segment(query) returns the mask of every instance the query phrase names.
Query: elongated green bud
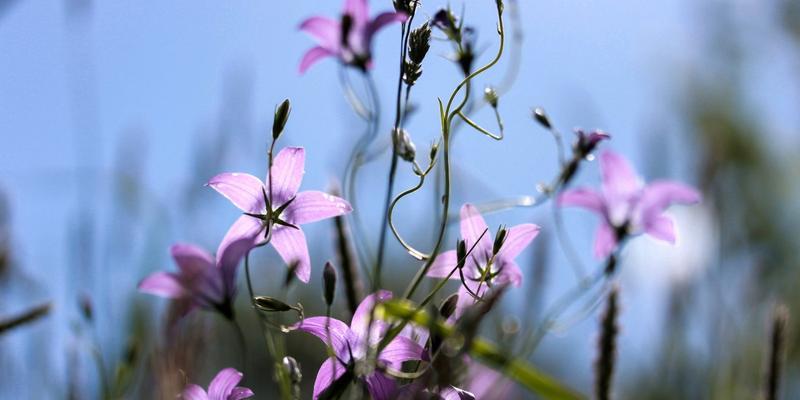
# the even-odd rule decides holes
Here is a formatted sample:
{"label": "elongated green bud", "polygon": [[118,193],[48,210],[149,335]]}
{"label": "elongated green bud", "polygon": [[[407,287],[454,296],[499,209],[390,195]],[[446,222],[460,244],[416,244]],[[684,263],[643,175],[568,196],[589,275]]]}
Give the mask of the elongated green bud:
{"label": "elongated green bud", "polygon": [[463,239],[458,241],[457,248],[457,265],[458,269],[462,269],[464,266],[466,260],[467,254],[466,243]]}
{"label": "elongated green bud", "polygon": [[293,309],[291,306],[275,298],[267,296],[256,296],[254,299],[256,307],[263,311],[272,312],[283,312],[288,311]]}
{"label": "elongated green bud", "polygon": [[537,107],[532,111],[532,115],[535,120],[546,129],[553,129],[549,119],[544,110],[544,109]]}
{"label": "elongated green bud", "polygon": [[459,297],[457,293],[454,293],[445,299],[439,309],[439,312],[442,317],[446,319],[453,315],[455,311],[458,301]]}
{"label": "elongated green bud", "polygon": [[274,115],[274,119],[273,123],[272,132],[273,139],[277,139],[283,131],[288,120],[291,110],[291,104],[289,99],[285,99],[281,104],[277,106]]}
{"label": "elongated green bud", "polygon": [[494,241],[493,246],[493,254],[498,254],[501,248],[504,243],[507,236],[507,229],[503,226],[502,225],[499,229]]}
{"label": "elongated green bud", "polygon": [[336,270],[330,262],[326,262],[323,271],[323,296],[326,304],[329,308],[333,303],[335,295],[335,291],[337,278]]}

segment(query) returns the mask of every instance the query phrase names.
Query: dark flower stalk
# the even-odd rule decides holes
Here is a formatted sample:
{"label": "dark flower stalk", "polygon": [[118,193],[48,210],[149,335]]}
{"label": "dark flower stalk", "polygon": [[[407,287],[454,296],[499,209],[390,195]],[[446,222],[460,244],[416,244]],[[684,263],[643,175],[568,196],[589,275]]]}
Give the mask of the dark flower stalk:
{"label": "dark flower stalk", "polygon": [[46,303],[41,305],[34,307],[19,315],[0,321],[0,335],[22,325],[35,321],[48,314],[51,308],[51,303]]}
{"label": "dark flower stalk", "polygon": [[616,342],[619,329],[617,321],[619,311],[618,298],[618,287],[613,287],[609,293],[605,310],[601,318],[601,327],[600,336],[598,342],[598,357],[595,363],[595,387],[594,385],[595,397],[598,400],[607,400],[611,398],[612,379],[615,366],[616,352]]}
{"label": "dark flower stalk", "polygon": [[363,296],[363,286],[359,277],[357,261],[351,237],[344,216],[339,216],[334,219],[336,233],[336,237],[338,261],[342,271],[345,291],[348,307],[351,313],[354,313]]}
{"label": "dark flower stalk", "polygon": [[779,398],[780,380],[783,367],[783,361],[786,344],[786,333],[789,315],[788,309],[783,304],[775,308],[772,318],[769,347],[770,352],[764,384],[764,392],[762,396],[763,400],[775,400]]}

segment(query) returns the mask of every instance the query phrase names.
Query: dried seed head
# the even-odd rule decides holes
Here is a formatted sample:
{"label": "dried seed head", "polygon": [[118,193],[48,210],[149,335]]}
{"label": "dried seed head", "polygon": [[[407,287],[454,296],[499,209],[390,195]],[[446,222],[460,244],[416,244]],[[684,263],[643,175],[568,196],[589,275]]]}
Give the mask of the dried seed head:
{"label": "dried seed head", "polygon": [[420,65],[424,59],[430,48],[430,40],[432,31],[428,22],[427,22],[410,32],[408,48],[408,56],[412,63]]}
{"label": "dried seed head", "polygon": [[272,129],[272,133],[273,139],[277,139],[283,131],[288,120],[291,110],[291,104],[289,99],[285,99],[281,104],[277,106],[274,115],[273,125]]}
{"label": "dried seed head", "polygon": [[255,296],[254,300],[256,307],[263,311],[272,312],[283,312],[288,311],[293,309],[292,307],[285,303],[275,298],[267,296]]}
{"label": "dried seed head", "polygon": [[548,117],[546,114],[544,109],[538,107],[532,110],[532,114],[533,118],[541,125],[548,130],[553,128]]}
{"label": "dried seed head", "polygon": [[395,147],[396,152],[399,157],[408,162],[413,162],[415,158],[416,152],[416,148],[414,144],[411,140],[410,136],[406,130],[401,128],[397,128],[393,130],[393,135]]}
{"label": "dried seed head", "polygon": [[333,303],[335,292],[337,276],[335,269],[330,262],[326,262],[323,271],[323,296],[326,304],[329,308]]}

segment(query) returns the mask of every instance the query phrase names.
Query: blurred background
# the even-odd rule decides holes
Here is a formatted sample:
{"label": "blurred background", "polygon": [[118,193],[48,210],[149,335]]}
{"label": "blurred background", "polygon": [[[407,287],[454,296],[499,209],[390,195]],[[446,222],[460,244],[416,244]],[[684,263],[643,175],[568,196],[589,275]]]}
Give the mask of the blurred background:
{"label": "blurred background", "polygon": [[[6,317],[50,301],[53,309],[44,319],[0,335],[0,398],[98,398],[105,383],[118,398],[150,398],[178,392],[185,379],[204,385],[222,367],[236,366],[260,399],[276,394],[257,323],[243,295],[236,302],[250,349],[246,367],[237,353],[234,330],[219,316],[201,311],[175,323],[167,301],[135,292],[138,281],[155,270],[174,270],[167,247],[176,241],[193,242],[213,250],[239,212],[203,184],[219,171],[241,171],[264,176],[273,107],[288,96],[294,108],[280,145],[302,145],[308,149],[304,189],[329,189],[341,180],[350,149],[365,127],[344,99],[335,61],[325,60],[302,76],[296,71],[301,55],[314,43],[296,28],[310,14],[339,15],[340,2],[150,1],[126,2],[0,0],[0,315]],[[677,179],[700,187],[706,197],[702,205],[670,209],[680,231],[676,247],[637,237],[625,250],[619,276],[622,308],[618,371],[614,390],[620,399],[751,399],[760,393],[767,359],[770,315],[778,302],[800,312],[800,258],[797,229],[800,219],[800,2],[790,0],[632,1],[511,1],[518,10],[508,29],[519,33],[502,65],[476,82],[475,89],[514,81],[499,103],[506,123],[506,140],[497,143],[466,129],[459,133],[453,151],[455,162],[454,205],[532,194],[559,171],[553,139],[530,119],[530,107],[541,105],[568,139],[574,127],[602,128],[614,136],[607,146],[627,155],[644,177]],[[558,240],[549,204],[533,209],[516,209],[486,216],[490,226],[533,222],[543,226],[543,233],[519,260],[526,275],[523,288],[513,290],[486,335],[512,343],[523,340],[508,326],[536,324],[553,301],[576,285],[570,254]],[[599,313],[593,310],[549,333],[530,358],[537,365],[584,393],[590,393]],[[439,130],[435,98],[447,96],[459,79],[448,44],[434,41],[423,75],[411,94],[417,109],[407,126],[422,156]],[[295,288],[288,298],[302,301],[309,316],[323,313],[320,288],[322,264],[336,257],[332,220],[306,226],[312,260],[312,283]],[[384,107],[379,133],[388,144],[396,82],[398,26],[381,31],[374,46],[374,74]],[[435,225],[435,191],[429,188],[400,207],[400,228],[418,248],[429,249]],[[389,158],[387,154],[364,168],[358,178],[359,212],[372,239],[377,230]],[[587,268],[599,268],[590,251],[596,219],[585,212],[564,211],[564,227],[579,262]],[[478,30],[479,63],[488,60],[495,52],[493,1],[465,1],[465,22]],[[258,250],[253,263],[256,293],[276,294],[287,270],[270,247]],[[296,333],[288,337],[290,353],[302,363],[307,396],[324,352],[321,343]],[[790,323],[783,399],[800,397],[800,331]],[[419,265],[390,239],[388,272],[400,292]],[[583,167],[576,183],[595,185],[600,177],[595,162]],[[448,2],[426,1],[416,19],[420,22]],[[398,189],[416,183],[409,168],[401,168]],[[372,1],[373,13],[391,8],[390,0]],[[491,122],[492,114],[484,108],[474,118]],[[349,319],[341,295],[336,315]]]}

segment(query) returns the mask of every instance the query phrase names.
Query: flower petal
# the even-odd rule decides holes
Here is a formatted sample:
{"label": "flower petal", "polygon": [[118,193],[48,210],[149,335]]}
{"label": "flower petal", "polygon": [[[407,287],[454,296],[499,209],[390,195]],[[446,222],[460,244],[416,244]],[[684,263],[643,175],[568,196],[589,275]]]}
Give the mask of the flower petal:
{"label": "flower petal", "polygon": [[474,394],[468,391],[453,386],[449,386],[442,389],[439,393],[442,400],[475,400],[476,398]]}
{"label": "flower petal", "polygon": [[351,212],[352,208],[348,202],[338,197],[319,191],[305,191],[298,194],[285,211],[287,221],[294,224],[302,224],[309,223],[345,214]]}
{"label": "flower petal", "polygon": [[398,22],[404,22],[408,19],[408,15],[404,13],[400,12],[383,12],[376,16],[369,24],[367,28],[367,41],[369,42],[371,38],[376,32],[390,24]]}
{"label": "flower petal", "polygon": [[[456,250],[450,250],[439,254],[436,258],[426,274],[428,277],[439,278],[446,278],[455,268],[458,262]],[[458,279],[459,277],[458,273],[454,273],[451,277],[451,279]]]}
{"label": "flower petal", "polygon": [[254,396],[254,392],[251,389],[243,387],[235,387],[232,391],[226,400],[237,400],[246,399]]}
{"label": "flower petal", "polygon": [[175,274],[160,271],[150,275],[141,281],[137,289],[142,292],[162,297],[174,299],[181,298],[187,295],[186,291]]}
{"label": "flower petal", "polygon": [[314,335],[322,341],[327,347],[329,344],[337,355],[348,355],[347,348],[353,340],[353,335],[349,327],[343,322],[334,318],[322,317],[308,317],[292,326],[291,328]]}
{"label": "flower petal", "polygon": [[613,252],[617,245],[617,241],[616,236],[612,228],[605,222],[601,222],[597,229],[594,245],[594,251],[595,257],[602,259],[608,257]]}
{"label": "flower petal", "polygon": [[316,377],[314,385],[313,395],[313,399],[318,399],[323,392],[334,382],[345,373],[346,369],[336,358],[330,358],[322,363]]}
{"label": "flower petal", "polygon": [[320,45],[321,48],[331,51],[335,51],[338,47],[340,42],[341,28],[340,23],[330,18],[318,16],[314,16],[303,21],[299,27],[300,30],[305,32],[315,38]]}
{"label": "flower petal", "polygon": [[170,251],[171,255],[181,271],[182,275],[187,278],[203,275],[214,265],[214,257],[205,250],[195,245],[182,243],[176,243],[170,247]]}
{"label": "flower petal", "polygon": [[375,400],[387,400],[394,399],[397,391],[397,386],[394,380],[380,373],[374,373],[366,378],[367,387],[372,399]]}
{"label": "flower petal", "polygon": [[210,400],[227,400],[227,397],[241,380],[243,376],[242,373],[233,368],[225,368],[217,373],[209,385],[208,395]]}
{"label": "flower petal", "polygon": [[611,151],[605,151],[600,157],[601,170],[602,176],[602,188],[608,202],[614,204],[620,202],[627,202],[632,196],[636,195],[643,185],[641,178],[635,172],[627,160],[618,154]]}
{"label": "flower petal", "polygon": [[180,397],[185,400],[210,400],[203,388],[195,384],[188,384],[183,390]]}
{"label": "flower petal", "polygon": [[487,224],[476,207],[471,204],[464,204],[460,211],[460,232],[463,240],[465,240],[467,249],[470,249],[477,240],[483,234],[482,238],[473,251],[472,256],[481,259],[487,254],[491,254],[492,245],[491,234],[488,230]]}
{"label": "flower petal", "polygon": [[534,239],[540,233],[540,227],[534,224],[521,224],[508,229],[506,238],[499,252],[498,257],[508,260],[512,260],[518,256]]}
{"label": "flower petal", "polygon": [[644,228],[645,232],[657,239],[673,244],[675,243],[676,237],[673,220],[669,217],[665,215],[661,215],[651,219],[647,223]]}
{"label": "flower petal", "polygon": [[264,184],[259,179],[252,175],[244,173],[222,173],[212,178],[207,184],[232,202],[237,207],[244,212],[255,213],[263,213],[265,210],[265,205],[263,193]]}
{"label": "flower petal", "polygon": [[591,189],[585,188],[577,188],[575,189],[565,190],[558,198],[557,202],[559,206],[572,206],[584,208],[602,215],[605,208],[602,196],[598,193]]}
{"label": "flower petal", "polygon": [[[291,198],[296,194],[300,186],[304,172],[305,152],[302,147],[288,147],[281,150],[274,159],[270,175],[272,179],[270,197],[273,208],[277,208]],[[268,192],[270,189],[267,181]]]}
{"label": "flower petal", "polygon": [[288,227],[274,227],[270,242],[287,265],[292,267],[296,262],[295,273],[298,279],[307,284],[310,278],[310,258],[305,236],[302,230],[298,228]]}
{"label": "flower petal", "polygon": [[[492,281],[496,284],[504,284],[509,283],[517,287],[521,286],[522,280],[522,272],[517,263],[509,259],[502,261],[500,274]],[[482,286],[486,286],[485,284]]]}
{"label": "flower petal", "polygon": [[385,301],[391,299],[393,295],[391,291],[385,290],[380,290],[365,297],[361,302],[354,313],[352,319],[350,326],[350,330],[356,335],[360,337],[364,336],[367,331],[371,312],[376,303],[380,303]]}
{"label": "flower petal", "polygon": [[316,46],[311,48],[305,53],[300,62],[298,70],[300,74],[304,74],[311,66],[323,58],[336,55],[335,53],[327,49],[320,46]]}
{"label": "flower petal", "polygon": [[369,9],[367,0],[345,0],[344,8],[343,13],[349,15],[353,18],[353,22],[355,26],[367,24],[368,17],[369,13]]}
{"label": "flower petal", "polygon": [[654,181],[646,186],[643,192],[639,205],[642,215],[642,224],[647,225],[649,219],[656,218],[666,209],[673,204],[691,204],[698,203],[701,199],[701,195],[696,189],[678,182],[670,181]]}
{"label": "flower petal", "polygon": [[244,237],[232,242],[223,249],[223,252],[217,255],[217,267],[221,272],[226,295],[232,297],[235,292],[236,282],[236,273],[238,266],[242,259],[253,247],[254,243],[252,238]]}
{"label": "flower petal", "polygon": [[394,368],[399,370],[402,366],[402,362],[413,360],[421,360],[425,358],[425,351],[421,345],[407,337],[401,336],[397,336],[382,350],[379,356],[379,359],[389,364]]}

